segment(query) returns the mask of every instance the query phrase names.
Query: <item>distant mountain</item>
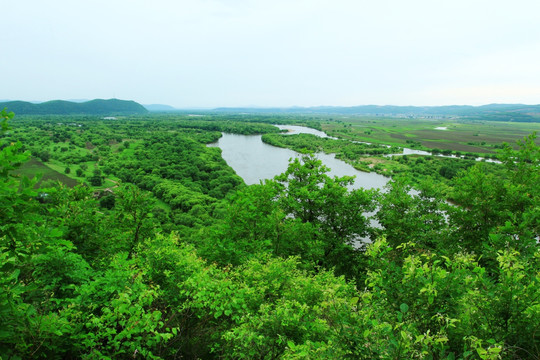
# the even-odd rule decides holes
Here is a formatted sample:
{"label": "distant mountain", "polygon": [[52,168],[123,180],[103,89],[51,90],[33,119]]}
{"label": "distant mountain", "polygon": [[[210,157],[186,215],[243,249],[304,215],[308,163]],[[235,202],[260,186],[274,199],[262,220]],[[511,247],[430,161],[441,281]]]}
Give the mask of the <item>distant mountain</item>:
{"label": "distant mountain", "polygon": [[151,104],[147,105],[143,105],[148,111],[153,112],[166,112],[179,111],[179,109],[177,109],[171,106],[163,104]]}
{"label": "distant mountain", "polygon": [[148,113],[147,109],[137,102],[114,99],[105,100],[101,99],[92,100],[80,103],[71,101],[55,100],[36,104],[23,101],[18,101],[0,102],[0,109],[6,107],[8,111],[12,111],[19,115],[74,115],[78,114],[91,115],[120,115],[143,114]]}
{"label": "distant mountain", "polygon": [[383,106],[375,105],[368,105],[348,107],[321,106],[317,107],[261,108],[217,108],[212,111],[219,112],[242,113],[313,114],[342,115],[394,116],[399,117],[457,117],[478,120],[508,121],[523,122],[540,122],[540,105],[506,104],[490,104],[481,106],[456,105],[448,106],[397,106],[387,105]]}

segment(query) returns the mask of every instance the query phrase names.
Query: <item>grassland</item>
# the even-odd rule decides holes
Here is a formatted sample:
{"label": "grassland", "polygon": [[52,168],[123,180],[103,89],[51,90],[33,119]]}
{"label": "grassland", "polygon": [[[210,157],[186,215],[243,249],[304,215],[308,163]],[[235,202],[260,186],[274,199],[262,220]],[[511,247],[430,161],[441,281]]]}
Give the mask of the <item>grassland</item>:
{"label": "grassland", "polygon": [[38,187],[42,184],[49,181],[58,181],[65,185],[69,187],[73,187],[80,183],[76,180],[46,165],[40,161],[32,157],[30,160],[24,163],[21,167],[14,171],[14,174],[25,176],[32,178],[37,175],[41,175],[42,176],[40,180],[35,186]]}
{"label": "grassland", "polygon": [[376,143],[381,143],[420,149],[436,149],[485,154],[494,154],[504,141],[512,144],[533,132],[540,132],[540,123],[529,123],[482,121],[472,121],[460,119],[413,119],[340,116],[322,122],[322,129],[330,135],[341,138]]}

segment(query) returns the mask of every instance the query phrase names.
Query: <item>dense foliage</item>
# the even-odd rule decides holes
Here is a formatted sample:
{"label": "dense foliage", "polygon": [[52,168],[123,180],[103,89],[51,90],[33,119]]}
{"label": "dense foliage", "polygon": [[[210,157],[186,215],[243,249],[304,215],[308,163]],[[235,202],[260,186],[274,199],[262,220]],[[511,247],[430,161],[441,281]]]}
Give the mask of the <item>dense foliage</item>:
{"label": "dense foliage", "polygon": [[[263,184],[246,186],[221,158],[219,149],[205,146],[221,136],[210,127],[212,120],[195,120],[189,128],[186,119],[121,120],[112,123],[94,119],[56,121],[31,119],[6,125],[12,114],[2,111],[0,146],[0,352],[2,359],[37,358],[131,359],[135,358],[320,359],[352,358],[373,359],[538,359],[540,352],[540,252],[538,243],[540,207],[540,153],[532,135],[521,142],[517,151],[505,146],[498,171],[486,171],[486,164],[473,164],[453,175],[448,192],[454,205],[445,202],[439,183],[430,178],[419,181],[415,192],[405,179],[395,179],[384,192],[348,189],[351,177],[331,178],[326,167],[311,154],[291,161],[286,172]],[[30,154],[87,186],[66,187],[50,181],[35,187],[39,179],[26,177]],[[260,123],[226,123],[240,132],[259,130]]]}
{"label": "dense foliage", "polygon": [[262,137],[263,141],[271,145],[281,147],[288,147],[298,151],[307,150],[313,152],[323,151],[329,153],[339,153],[339,156],[350,160],[358,158],[361,155],[370,155],[389,154],[401,152],[401,149],[396,147],[388,147],[383,145],[354,142],[331,138],[323,138],[309,134],[287,135],[267,134]]}

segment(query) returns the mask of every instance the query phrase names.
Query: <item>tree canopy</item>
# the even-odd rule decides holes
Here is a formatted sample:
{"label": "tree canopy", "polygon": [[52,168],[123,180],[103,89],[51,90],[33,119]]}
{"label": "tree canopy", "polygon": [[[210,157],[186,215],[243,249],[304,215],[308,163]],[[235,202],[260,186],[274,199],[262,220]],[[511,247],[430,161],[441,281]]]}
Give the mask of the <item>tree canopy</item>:
{"label": "tree canopy", "polygon": [[[411,188],[411,179],[396,177],[384,191],[350,190],[351,177],[329,177],[327,168],[310,153],[291,160],[285,173],[258,185],[247,186],[221,158],[219,149],[204,146],[221,135],[196,121],[190,128],[181,119],[120,121],[113,126],[96,118],[59,124],[46,119],[29,119],[9,129],[13,114],[1,111],[0,162],[0,354],[1,358],[208,359],[537,359],[540,352],[539,152],[534,134],[520,141],[518,150],[505,145],[495,171],[481,163],[459,170],[441,192],[441,184],[430,178]],[[68,163],[72,171],[67,175],[81,184],[72,187],[26,175],[24,168],[32,155],[63,172]],[[239,131],[256,131],[262,123],[238,125]],[[40,158],[44,150],[50,158]]]}

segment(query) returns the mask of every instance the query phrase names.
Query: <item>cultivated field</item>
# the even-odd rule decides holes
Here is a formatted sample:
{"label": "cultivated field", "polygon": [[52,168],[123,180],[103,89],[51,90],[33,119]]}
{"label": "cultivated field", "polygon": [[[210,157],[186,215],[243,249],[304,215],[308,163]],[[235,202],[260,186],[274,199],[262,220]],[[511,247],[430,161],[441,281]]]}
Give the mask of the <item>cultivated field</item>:
{"label": "cultivated field", "polygon": [[471,121],[460,119],[410,119],[367,117],[335,117],[330,120],[322,121],[322,129],[331,135],[355,140],[418,148],[449,150],[455,151],[494,154],[503,142],[512,144],[535,131],[540,132],[540,123],[497,122],[493,121]]}
{"label": "cultivated field", "polygon": [[73,187],[77,185],[78,181],[67,176],[57,171],[52,169],[41,162],[35,158],[31,158],[30,160],[26,162],[18,169],[13,173],[16,174],[26,176],[29,178],[33,178],[36,174],[41,174],[42,176],[40,180],[36,185],[37,188],[43,183],[50,181],[58,181],[65,185],[69,187]]}

